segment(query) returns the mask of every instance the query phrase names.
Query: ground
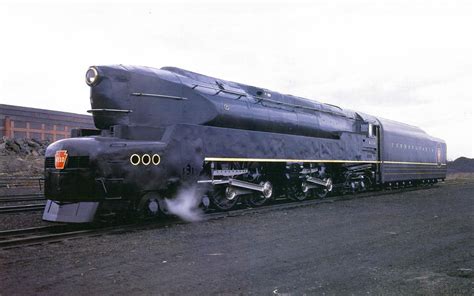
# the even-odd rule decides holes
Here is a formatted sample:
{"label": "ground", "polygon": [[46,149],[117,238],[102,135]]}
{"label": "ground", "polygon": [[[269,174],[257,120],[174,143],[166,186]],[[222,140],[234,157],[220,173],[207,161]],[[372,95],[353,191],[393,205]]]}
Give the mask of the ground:
{"label": "ground", "polygon": [[280,211],[273,211],[188,224],[182,224],[156,229],[78,239],[52,244],[40,245],[0,251],[0,295],[25,294],[62,295],[107,294],[131,295],[154,294],[274,294],[307,295],[376,294],[403,295],[423,294],[428,295],[472,295],[474,272],[474,181],[447,183],[435,188],[397,194],[360,198]]}

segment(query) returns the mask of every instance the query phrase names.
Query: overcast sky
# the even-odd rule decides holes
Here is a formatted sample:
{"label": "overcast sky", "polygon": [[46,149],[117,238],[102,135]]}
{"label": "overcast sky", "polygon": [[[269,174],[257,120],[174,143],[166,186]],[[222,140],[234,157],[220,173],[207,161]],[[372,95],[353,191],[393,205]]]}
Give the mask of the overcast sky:
{"label": "overcast sky", "polygon": [[89,90],[84,81],[84,73],[90,65],[117,64],[143,65],[152,67],[175,66],[205,74],[300,96],[419,126],[432,135],[447,140],[449,160],[461,156],[474,157],[473,126],[472,70],[473,48],[473,8],[470,0],[335,1],[282,2],[274,1],[216,1],[212,2],[186,1],[121,2],[96,0],[65,3],[41,1],[39,5],[3,0],[0,5],[0,30],[1,34],[0,59],[0,103],[83,113],[89,108]]}

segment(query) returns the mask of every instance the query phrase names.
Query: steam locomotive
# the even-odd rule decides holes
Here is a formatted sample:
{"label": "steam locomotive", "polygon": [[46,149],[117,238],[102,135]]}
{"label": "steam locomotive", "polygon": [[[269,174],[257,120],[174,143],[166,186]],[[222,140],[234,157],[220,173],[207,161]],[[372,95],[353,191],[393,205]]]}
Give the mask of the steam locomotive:
{"label": "steam locomotive", "polygon": [[48,200],[43,216],[44,220],[76,223],[91,222],[99,211],[134,212],[149,215],[157,215],[166,209],[165,199],[173,197],[179,189],[188,186],[203,186],[202,205],[228,211],[242,201],[256,207],[280,196],[301,200],[312,197],[322,198],[332,191],[355,192],[383,186],[402,186],[436,182],[446,177],[446,145],[444,141],[430,136],[419,128],[409,125],[291,95],[286,95],[263,88],[227,81],[172,67],[155,68],[115,65],[90,67],[86,74],[86,82],[91,90],[91,111],[97,129],[76,129],[71,131],[71,138],[56,141],[47,148],[45,162],[45,195]]}

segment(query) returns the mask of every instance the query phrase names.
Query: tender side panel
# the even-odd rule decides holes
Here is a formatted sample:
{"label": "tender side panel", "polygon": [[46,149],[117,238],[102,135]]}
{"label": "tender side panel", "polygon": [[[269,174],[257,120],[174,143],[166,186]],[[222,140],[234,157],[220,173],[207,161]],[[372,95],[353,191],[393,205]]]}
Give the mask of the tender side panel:
{"label": "tender side panel", "polygon": [[442,140],[431,137],[419,128],[388,120],[380,119],[382,130],[382,162],[381,166],[382,178],[382,182],[431,179],[444,179],[446,176],[446,145]]}
{"label": "tender side panel", "polygon": [[409,164],[391,164],[383,163],[384,171],[384,181],[386,182],[404,180],[436,179],[444,179],[446,175],[446,166],[431,165]]}

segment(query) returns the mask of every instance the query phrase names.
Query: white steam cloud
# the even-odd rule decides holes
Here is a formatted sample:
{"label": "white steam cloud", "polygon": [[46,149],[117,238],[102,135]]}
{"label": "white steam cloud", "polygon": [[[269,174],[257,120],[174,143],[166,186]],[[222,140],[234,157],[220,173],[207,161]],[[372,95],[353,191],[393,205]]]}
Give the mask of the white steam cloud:
{"label": "white steam cloud", "polygon": [[194,222],[201,221],[203,216],[203,210],[199,206],[201,202],[202,198],[202,190],[199,190],[196,185],[189,187],[184,187],[179,190],[175,198],[171,199],[164,199],[169,212],[179,217],[185,221]]}

